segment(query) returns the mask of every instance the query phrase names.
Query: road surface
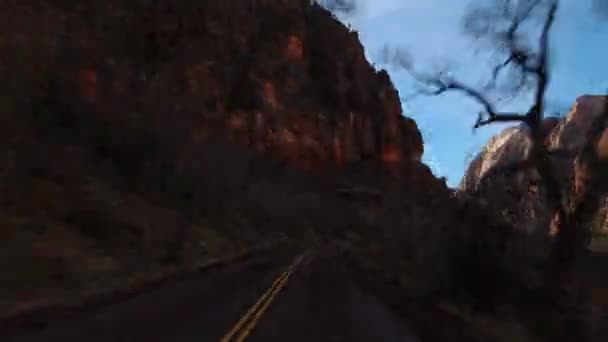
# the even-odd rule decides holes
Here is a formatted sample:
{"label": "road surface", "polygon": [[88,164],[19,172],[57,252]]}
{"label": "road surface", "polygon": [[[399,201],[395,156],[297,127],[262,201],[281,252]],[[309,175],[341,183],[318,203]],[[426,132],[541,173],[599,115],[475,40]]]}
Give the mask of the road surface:
{"label": "road surface", "polygon": [[12,332],[12,336],[3,336],[0,331],[0,340],[7,342],[63,342],[90,341],[94,342],[171,341],[181,342],[222,341],[226,342],[237,341],[308,341],[336,342],[341,341],[395,341],[414,342],[418,341],[407,328],[403,321],[390,312],[384,304],[374,297],[363,292],[351,279],[339,261],[333,258],[331,253],[311,252],[299,255],[287,262],[269,256],[260,257],[209,271],[199,276],[178,281],[170,285],[144,293],[122,302],[108,305],[88,314],[52,323],[37,331]]}

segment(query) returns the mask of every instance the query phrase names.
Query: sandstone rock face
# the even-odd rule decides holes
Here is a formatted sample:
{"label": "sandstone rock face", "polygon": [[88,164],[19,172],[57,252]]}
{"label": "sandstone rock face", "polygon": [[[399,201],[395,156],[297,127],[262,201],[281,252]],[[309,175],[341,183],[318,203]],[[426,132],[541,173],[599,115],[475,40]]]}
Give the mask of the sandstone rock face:
{"label": "sandstone rock face", "polygon": [[470,193],[474,193],[494,202],[497,207],[502,208],[501,213],[506,221],[525,231],[532,232],[539,226],[546,226],[550,218],[545,211],[544,191],[538,187],[539,176],[536,170],[530,169],[520,170],[519,165],[530,155],[531,141],[527,126],[518,126],[507,129],[500,134],[492,138],[484,148],[481,153],[476,156],[466,173],[461,184],[461,190]]}
{"label": "sandstone rock face", "polygon": [[[42,85],[41,96],[45,94],[44,84],[51,78],[63,101],[81,116],[92,116],[119,129],[136,127],[159,140],[167,148],[184,152],[218,137],[249,147],[261,154],[269,154],[305,170],[322,170],[365,159],[381,161],[401,175],[409,161],[419,161],[423,152],[422,138],[414,121],[402,115],[399,96],[386,72],[374,70],[365,59],[363,48],[355,32],[351,32],[323,8],[307,0],[289,1],[173,1],[161,4],[144,1],[129,2],[114,0],[97,5],[84,4],[73,10],[57,6],[30,6],[33,11],[7,10],[0,14],[0,25],[10,35],[2,41],[3,71],[31,77],[35,84]],[[38,53],[24,57],[20,52],[28,46],[37,46]],[[26,8],[28,0],[15,7]],[[196,156],[184,155],[189,160]]]}
{"label": "sandstone rock face", "polygon": [[563,120],[553,129],[548,137],[547,146],[551,149],[557,149],[574,153],[578,151],[586,141],[587,134],[591,128],[591,123],[603,113],[605,98],[604,96],[595,96],[587,95],[578,97],[573,107],[565,119]]}
{"label": "sandstone rock face", "polygon": [[[541,186],[539,175],[535,169],[522,164],[529,155],[531,144],[527,126],[520,125],[506,129],[490,141],[471,163],[461,183],[461,190],[478,195],[487,200],[495,202],[502,210],[503,216],[517,227],[530,233],[555,234],[551,229],[552,214],[545,199],[545,189]],[[580,96],[567,116],[561,119],[551,118],[546,119],[543,125],[546,145],[550,151],[554,151],[551,161],[556,175],[568,200],[576,189],[575,179],[580,176],[574,162],[589,138],[592,122],[602,114],[606,96]],[[605,148],[605,131],[597,143],[597,155],[601,158]],[[605,218],[597,219],[604,222]]]}

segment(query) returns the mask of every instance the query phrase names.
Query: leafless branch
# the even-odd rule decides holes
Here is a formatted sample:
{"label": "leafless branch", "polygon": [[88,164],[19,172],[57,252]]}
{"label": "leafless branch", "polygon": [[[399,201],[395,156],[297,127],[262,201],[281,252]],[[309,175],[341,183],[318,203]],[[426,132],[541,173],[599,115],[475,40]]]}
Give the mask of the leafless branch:
{"label": "leafless branch", "polygon": [[535,99],[535,105],[537,106],[535,116],[533,122],[540,123],[543,114],[545,95],[549,79],[548,67],[549,33],[554,21],[557,8],[557,1],[552,1],[548,14],[543,27],[540,39],[539,57],[538,66],[527,72],[533,72],[538,78],[538,84]]}
{"label": "leafless branch", "polygon": [[[549,150],[545,144],[546,132],[543,132],[543,121],[546,108],[546,93],[550,78],[549,61],[549,35],[554,22],[559,0],[494,0],[490,6],[477,6],[466,18],[465,28],[476,38],[487,36],[494,45],[494,50],[506,55],[491,71],[491,78],[485,88],[478,90],[450,77],[444,72],[440,72],[433,76],[425,75],[415,70],[409,60],[401,65],[412,77],[418,83],[425,86],[408,97],[413,98],[420,95],[436,96],[451,91],[458,91],[479,103],[483,108],[474,126],[476,128],[495,122],[523,121],[530,129],[532,142],[530,155],[525,161],[512,165],[500,171],[519,170],[528,167],[534,167],[541,176],[546,192],[546,199],[555,213],[559,227],[558,236],[553,247],[551,260],[548,264],[545,283],[550,288],[560,281],[559,275],[568,273],[569,264],[575,260],[584,236],[583,220],[597,209],[598,198],[596,188],[600,187],[599,174],[594,174],[576,191],[574,199],[568,198],[569,203],[563,203],[566,195],[562,190],[562,184],[557,180],[551,160],[574,157],[569,151],[557,150]],[[519,78],[515,80],[513,89],[521,91],[528,81],[533,81],[533,102],[527,113],[503,113],[496,110],[496,101],[492,102],[486,93],[497,88],[498,79],[507,71],[516,71]],[[519,35],[525,33],[524,23],[540,20],[538,39],[532,47],[526,47]],[[592,158],[581,164],[581,155],[576,157],[580,164],[590,170],[593,163],[599,164],[595,155],[591,152]],[[598,131],[590,146],[594,146],[598,134],[608,126],[608,118],[602,125],[594,124]],[[608,169],[608,161],[602,164],[604,170]],[[603,170],[600,174],[608,174]]]}
{"label": "leafless branch", "polygon": [[536,132],[538,124],[543,118],[545,94],[549,78],[548,69],[548,42],[549,32],[553,24],[558,1],[552,0],[543,23],[538,45],[538,57],[534,58],[532,51],[517,46],[516,33],[521,26],[530,16],[533,10],[539,6],[542,0],[524,1],[518,9],[509,9],[509,0],[503,3],[503,8],[499,15],[511,15],[511,21],[507,30],[501,35],[504,41],[500,43],[506,46],[508,55],[505,61],[494,67],[492,73],[490,81],[485,89],[494,88],[498,77],[504,69],[511,66],[521,73],[514,89],[521,89],[525,86],[527,78],[532,77],[536,80],[534,102],[527,113],[498,113],[494,105],[482,91],[473,88],[464,83],[446,76],[445,71],[434,76],[425,75],[415,70],[412,65],[410,56],[402,53],[392,58],[409,73],[416,82],[426,86],[403,98],[408,101],[420,95],[435,96],[450,91],[458,91],[478,102],[483,108],[475,123],[474,128],[478,128],[494,122],[523,122],[531,126],[532,130]]}
{"label": "leafless branch", "polygon": [[495,122],[503,122],[526,121],[526,115],[515,113],[497,113],[492,104],[482,93],[467,85],[459,81],[440,77],[431,77],[420,73],[416,71],[409,65],[403,65],[404,69],[418,82],[427,86],[427,88],[422,88],[405,98],[410,99],[420,95],[434,96],[439,95],[449,91],[455,91],[460,92],[477,101],[483,106],[484,112],[480,112],[474,127],[477,128]]}

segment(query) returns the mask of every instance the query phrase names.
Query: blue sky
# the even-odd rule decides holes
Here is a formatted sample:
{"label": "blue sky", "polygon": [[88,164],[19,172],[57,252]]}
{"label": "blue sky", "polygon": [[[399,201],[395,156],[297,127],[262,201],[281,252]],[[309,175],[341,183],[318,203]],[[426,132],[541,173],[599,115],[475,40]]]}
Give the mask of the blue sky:
{"label": "blue sky", "polygon": [[[401,95],[405,96],[414,90],[411,78],[403,71],[393,66],[379,64],[379,51],[385,45],[408,48],[419,68],[432,70],[433,65],[448,64],[456,77],[473,85],[488,73],[483,64],[488,61],[478,50],[479,45],[461,33],[461,17],[471,0],[358,0],[364,9],[354,17],[348,18],[352,28],[358,31],[369,60],[378,66],[387,69]],[[600,22],[592,17],[591,0],[562,0],[553,29],[551,39],[553,74],[547,95],[549,103],[557,104],[561,108],[569,108],[576,98],[583,94],[605,93],[608,88],[608,43],[608,20]],[[451,93],[436,97],[420,97],[403,104],[404,113],[416,120],[425,140],[424,161],[430,165],[436,175],[446,177],[450,186],[457,186],[464,172],[470,156],[478,152],[490,137],[502,130],[505,126],[494,125],[482,128],[473,133],[472,129],[479,107],[476,103],[458,94]],[[515,101],[499,109],[527,109],[526,98],[513,100]]]}

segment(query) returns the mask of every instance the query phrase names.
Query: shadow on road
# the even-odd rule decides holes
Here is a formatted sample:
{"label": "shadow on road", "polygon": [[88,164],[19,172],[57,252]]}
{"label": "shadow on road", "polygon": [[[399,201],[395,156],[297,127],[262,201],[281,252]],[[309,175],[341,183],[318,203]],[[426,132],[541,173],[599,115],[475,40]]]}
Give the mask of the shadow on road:
{"label": "shadow on road", "polygon": [[[123,302],[108,305],[88,314],[50,324],[38,331],[22,331],[10,337],[3,337],[2,341],[19,342],[122,341],[218,341],[276,281],[277,276],[285,272],[295,256],[289,258],[266,255],[214,269],[195,277],[180,280],[162,287],[133,297]],[[256,322],[246,340],[251,341],[328,341],[402,341],[409,342],[418,341],[401,320],[390,311],[381,301],[362,290],[353,279],[335,252],[322,250],[307,255],[293,270],[288,279]]]}

